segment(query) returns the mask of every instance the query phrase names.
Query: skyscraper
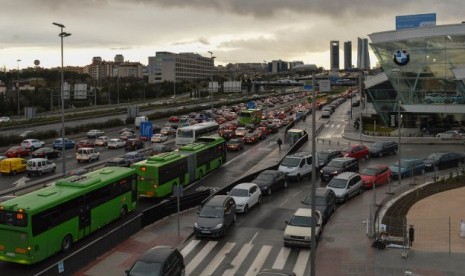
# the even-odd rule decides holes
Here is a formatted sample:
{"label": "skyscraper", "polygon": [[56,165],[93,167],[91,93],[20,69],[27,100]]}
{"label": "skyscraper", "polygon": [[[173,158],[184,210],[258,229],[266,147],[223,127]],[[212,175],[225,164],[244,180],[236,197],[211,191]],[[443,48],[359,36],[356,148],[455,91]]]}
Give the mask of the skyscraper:
{"label": "skyscraper", "polygon": [[333,70],[339,70],[339,41],[330,41],[330,69]]}
{"label": "skyscraper", "polygon": [[351,41],[346,41],[348,42],[344,42],[344,69],[347,70],[351,69],[352,67],[352,46]]}
{"label": "skyscraper", "polygon": [[365,39],[359,38],[358,37],[357,56],[357,67],[360,69],[370,69],[370,61],[368,49],[368,39],[364,38]]}

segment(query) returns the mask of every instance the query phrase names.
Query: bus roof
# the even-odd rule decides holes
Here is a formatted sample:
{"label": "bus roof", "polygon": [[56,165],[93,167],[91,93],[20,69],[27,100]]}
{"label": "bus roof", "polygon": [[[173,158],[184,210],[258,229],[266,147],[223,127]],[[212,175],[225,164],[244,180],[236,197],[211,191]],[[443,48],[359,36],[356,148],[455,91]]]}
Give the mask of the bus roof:
{"label": "bus roof", "polygon": [[165,152],[167,153],[163,153],[149,157],[147,160],[143,160],[138,162],[131,165],[131,167],[139,167],[148,165],[149,166],[156,166],[154,167],[165,165],[163,164],[169,163],[173,161],[181,159],[185,157],[178,152]]}
{"label": "bus roof", "polygon": [[205,127],[214,126],[218,125],[219,127],[219,124],[215,122],[202,122],[204,123],[200,123],[183,127],[182,127],[178,129],[185,130],[194,130],[201,129]]}
{"label": "bus roof", "polygon": [[134,169],[121,167],[108,167],[85,174],[81,176],[74,176],[57,181],[54,186],[49,186],[9,200],[1,203],[1,207],[7,210],[15,211],[21,209],[31,214],[39,212],[52,205],[61,203],[76,197],[86,192],[94,190],[102,186],[115,178],[119,178],[129,176],[135,173]]}
{"label": "bus roof", "polygon": [[203,149],[212,145],[217,145],[215,144],[221,143],[225,141],[224,138],[217,136],[200,136],[195,143],[191,143],[183,146],[179,148],[179,152],[187,151],[191,152],[196,151]]}

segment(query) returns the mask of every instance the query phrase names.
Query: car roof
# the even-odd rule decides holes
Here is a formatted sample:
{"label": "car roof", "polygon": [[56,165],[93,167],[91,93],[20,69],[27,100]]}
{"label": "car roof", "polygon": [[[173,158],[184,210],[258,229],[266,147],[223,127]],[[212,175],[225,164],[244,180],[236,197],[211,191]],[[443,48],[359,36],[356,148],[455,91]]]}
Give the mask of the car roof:
{"label": "car roof", "polygon": [[[299,208],[295,211],[294,215],[299,216],[307,216],[307,217],[311,216],[312,210],[313,209],[307,208]],[[315,212],[320,212],[317,210],[315,210]]]}
{"label": "car roof", "polygon": [[346,180],[354,176],[355,175],[357,175],[357,173],[351,172],[344,172],[337,175],[332,178],[335,179],[344,179]]}
{"label": "car roof", "polygon": [[223,204],[228,197],[229,199],[229,196],[227,195],[216,195],[212,197],[205,203],[205,205],[212,206],[223,206]]}
{"label": "car roof", "polygon": [[159,262],[163,262],[177,249],[169,246],[157,246],[150,249],[143,254],[143,255],[138,258],[138,261]]}
{"label": "car roof", "polygon": [[233,187],[234,190],[234,188],[241,189],[246,189],[256,186],[258,186],[254,183],[240,183]]}
{"label": "car roof", "polygon": [[48,159],[44,158],[32,158],[27,161],[48,161]]}
{"label": "car roof", "polygon": [[303,157],[312,156],[311,152],[297,152],[295,153],[287,156],[290,157]]}

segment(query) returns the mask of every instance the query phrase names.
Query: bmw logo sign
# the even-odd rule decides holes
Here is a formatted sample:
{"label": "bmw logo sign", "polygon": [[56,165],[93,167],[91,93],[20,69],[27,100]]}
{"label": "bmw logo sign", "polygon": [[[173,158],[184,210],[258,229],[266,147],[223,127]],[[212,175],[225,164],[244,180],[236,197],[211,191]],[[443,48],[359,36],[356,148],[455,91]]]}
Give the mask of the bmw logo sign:
{"label": "bmw logo sign", "polygon": [[409,53],[404,49],[400,50],[398,50],[394,53],[393,58],[394,63],[395,63],[400,66],[404,66],[404,65],[408,64],[410,57],[409,58]]}

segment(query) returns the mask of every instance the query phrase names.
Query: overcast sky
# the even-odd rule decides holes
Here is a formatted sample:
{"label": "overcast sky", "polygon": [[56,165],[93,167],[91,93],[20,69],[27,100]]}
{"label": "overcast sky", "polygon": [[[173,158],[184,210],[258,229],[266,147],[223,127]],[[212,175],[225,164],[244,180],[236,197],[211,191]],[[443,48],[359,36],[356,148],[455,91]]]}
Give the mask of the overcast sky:
{"label": "overcast sky", "polygon": [[[357,37],[367,37],[368,34],[395,29],[395,15],[437,13],[437,25],[460,23],[465,20],[463,9],[463,0],[418,0],[414,1],[402,0],[267,0],[16,0],[0,0],[0,62],[1,70],[30,67],[34,66],[34,60],[39,60],[41,67],[49,68],[61,65],[59,30],[52,22],[62,23],[72,35],[64,39],[64,66],[81,66],[90,64],[93,56],[99,56],[108,61],[113,61],[115,55],[122,54],[125,60],[139,62],[147,66],[149,56],[155,56],[156,51],[193,52],[206,56],[212,51],[215,57],[215,64],[269,61],[279,59],[286,61],[300,60],[306,63],[329,68],[329,40],[340,40],[341,68],[343,64],[343,42],[352,41],[352,64],[356,65]],[[376,61],[371,53],[373,67]]]}

